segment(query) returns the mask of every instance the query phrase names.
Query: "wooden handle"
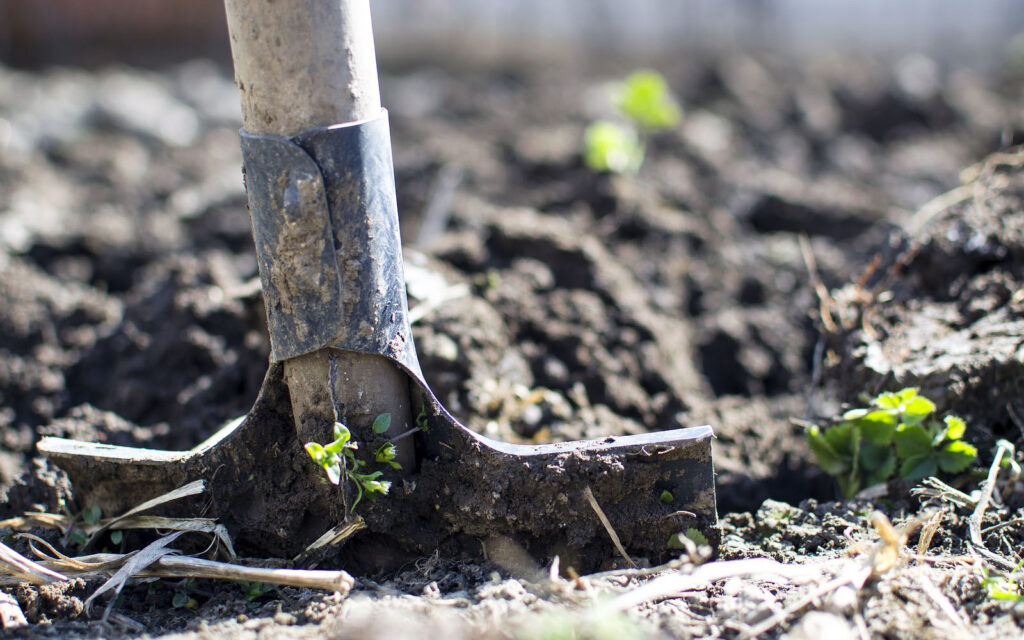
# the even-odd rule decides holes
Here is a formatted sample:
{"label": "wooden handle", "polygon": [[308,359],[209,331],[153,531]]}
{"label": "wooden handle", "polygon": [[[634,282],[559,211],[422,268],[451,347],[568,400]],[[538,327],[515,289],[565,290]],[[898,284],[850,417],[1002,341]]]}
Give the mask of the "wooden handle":
{"label": "wooden handle", "polygon": [[[359,121],[379,114],[381,108],[369,0],[224,0],[236,80],[241,99],[244,129],[251,134],[289,137],[309,128]],[[344,420],[350,428],[367,430],[377,415],[390,412],[392,419],[389,436],[408,430],[411,420],[408,377],[384,357],[330,349],[293,358],[284,362],[284,376],[288,386],[299,441],[330,441],[334,420]],[[414,465],[411,439],[398,444],[398,460],[409,470]],[[362,286],[357,282],[345,282],[343,286]],[[331,376],[332,366],[339,374]]]}
{"label": "wooden handle", "polygon": [[381,108],[369,4],[369,0],[225,0],[236,83],[241,95],[244,129],[252,134],[290,136],[308,128],[358,121],[377,114]]}

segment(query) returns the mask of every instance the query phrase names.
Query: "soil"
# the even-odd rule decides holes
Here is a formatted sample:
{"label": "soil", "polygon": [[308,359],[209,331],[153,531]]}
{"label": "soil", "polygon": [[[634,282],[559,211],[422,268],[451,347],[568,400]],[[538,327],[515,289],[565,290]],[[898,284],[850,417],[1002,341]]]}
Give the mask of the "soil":
{"label": "soil", "polygon": [[[611,115],[604,86],[630,68],[447,74],[427,67],[387,70],[381,84],[390,117],[414,339],[426,379],[444,407],[480,433],[506,441],[535,443],[632,434],[706,424],[714,427],[721,560],[763,557],[830,570],[885,532],[868,517],[877,508],[902,525],[924,514],[942,524],[922,550],[942,561],[909,562],[875,576],[844,605],[822,595],[767,631],[768,636],[1005,637],[1020,633],[1024,605],[989,597],[967,533],[970,508],[895,481],[865,499],[837,502],[834,481],[815,466],[803,438],[804,421],[830,417],[865,394],[912,385],[969,420],[968,438],[987,468],[997,439],[1024,445],[1024,403],[1019,399],[1024,267],[1024,155],[1011,146],[1024,140],[1021,75],[938,67],[918,57],[894,65],[823,57],[802,65],[739,55],[661,65],[685,112],[678,129],[649,138],[644,165],[637,176],[598,174],[583,166],[579,146],[586,123]],[[166,69],[0,71],[0,481],[6,492],[4,518],[37,507],[79,509],[66,477],[33,454],[41,436],[177,450],[189,449],[253,406],[268,366],[269,347],[240,169],[237,94],[224,69],[200,60]],[[798,583],[733,577],[601,617],[594,603],[638,588],[649,576],[614,571],[580,579],[547,577],[546,562],[513,545],[480,561],[430,553],[387,573],[363,571],[348,598],[285,586],[250,598],[239,586],[208,581],[131,583],[116,602],[114,624],[88,618],[82,603],[98,582],[12,590],[30,623],[25,636],[298,637],[737,637],[807,594]],[[1023,534],[1024,486],[1003,481],[982,522],[985,547],[1015,565]],[[702,559],[696,551],[654,575],[677,573]],[[980,480],[968,474],[952,482],[969,493]],[[322,560],[322,567],[346,567],[341,556]]]}

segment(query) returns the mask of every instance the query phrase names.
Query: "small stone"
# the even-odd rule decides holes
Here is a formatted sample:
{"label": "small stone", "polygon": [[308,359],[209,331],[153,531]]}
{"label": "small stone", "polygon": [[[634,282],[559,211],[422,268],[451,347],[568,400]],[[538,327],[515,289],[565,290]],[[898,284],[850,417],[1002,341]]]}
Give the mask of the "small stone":
{"label": "small stone", "polygon": [[846,585],[835,590],[831,596],[826,600],[826,606],[829,612],[841,615],[850,615],[857,610],[859,604],[859,600],[857,592],[852,586]]}
{"label": "small stone", "polygon": [[423,597],[429,599],[439,599],[441,595],[439,587],[436,581],[432,581],[424,586],[422,592]]}
{"label": "small stone", "polygon": [[831,640],[856,640],[858,636],[854,628],[846,618],[830,613],[813,611],[806,614],[789,633],[783,636],[783,640],[820,640],[824,638]]}

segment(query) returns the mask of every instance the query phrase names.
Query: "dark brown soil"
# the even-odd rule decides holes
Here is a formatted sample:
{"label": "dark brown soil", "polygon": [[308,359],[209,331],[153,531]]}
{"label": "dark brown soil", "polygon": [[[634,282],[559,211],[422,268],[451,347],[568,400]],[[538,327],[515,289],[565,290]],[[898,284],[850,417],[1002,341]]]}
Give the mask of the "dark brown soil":
{"label": "dark brown soil", "polygon": [[[916,514],[923,502],[895,484],[875,502],[833,503],[834,483],[814,465],[795,420],[824,418],[864,393],[913,384],[967,418],[985,466],[996,438],[1024,445],[1024,403],[1019,400],[1024,264],[1022,155],[1010,151],[967,174],[959,202],[914,211],[960,183],[960,170],[1024,139],[1019,78],[940,68],[931,84],[911,75],[917,67],[823,58],[804,66],[738,56],[673,63],[662,69],[686,111],[679,129],[652,138],[638,176],[601,175],[582,166],[579,140],[588,121],[609,115],[601,85],[616,75],[536,70],[453,76],[427,69],[396,71],[381,80],[391,119],[414,336],[426,378],[447,409],[482,434],[514,442],[549,442],[712,424],[725,558],[768,556],[787,562],[836,557],[872,534],[865,515],[878,506],[896,520]],[[58,472],[31,458],[43,435],[166,449],[188,449],[253,406],[270,354],[241,177],[235,90],[225,74],[209,63],[197,62],[164,70],[0,72],[0,482],[8,490],[1,516],[17,515],[36,504],[55,510],[68,491]],[[529,627],[538,619],[555,629],[578,601],[546,592],[500,562],[459,563],[434,555],[393,573],[363,577],[350,601],[286,587],[248,601],[236,585],[151,583],[129,587],[115,608],[155,634],[312,637],[557,637]],[[768,596],[728,583],[701,591],[684,616],[669,599],[630,615],[630,631],[668,637],[737,636],[735,603]],[[96,585],[75,584],[60,593],[25,587],[14,592],[37,635],[138,634],[86,621],[80,603]],[[944,591],[986,635],[1019,633],[1019,611],[984,597],[980,579],[956,572],[942,573]],[[922,637],[928,597],[907,602],[890,590],[864,596],[866,629],[874,637]],[[948,554],[966,554],[966,509],[944,507],[945,527],[933,546]],[[987,527],[1024,509],[1024,491],[1012,484],[988,515]],[[1011,558],[1024,530],[1013,524],[989,535],[990,548]],[[175,609],[170,598],[188,590],[197,609]],[[833,297],[821,301],[807,263]],[[602,588],[625,588],[610,577]]]}

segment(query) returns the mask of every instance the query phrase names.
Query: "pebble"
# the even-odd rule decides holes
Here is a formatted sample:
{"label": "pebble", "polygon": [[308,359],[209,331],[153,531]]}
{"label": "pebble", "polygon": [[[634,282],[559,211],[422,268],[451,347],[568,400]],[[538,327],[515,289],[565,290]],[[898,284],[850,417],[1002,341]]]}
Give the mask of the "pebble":
{"label": "pebble", "polygon": [[813,611],[806,614],[789,633],[783,636],[783,640],[820,640],[826,638],[830,640],[856,640],[858,636],[854,627],[847,619],[834,614],[817,611]]}

